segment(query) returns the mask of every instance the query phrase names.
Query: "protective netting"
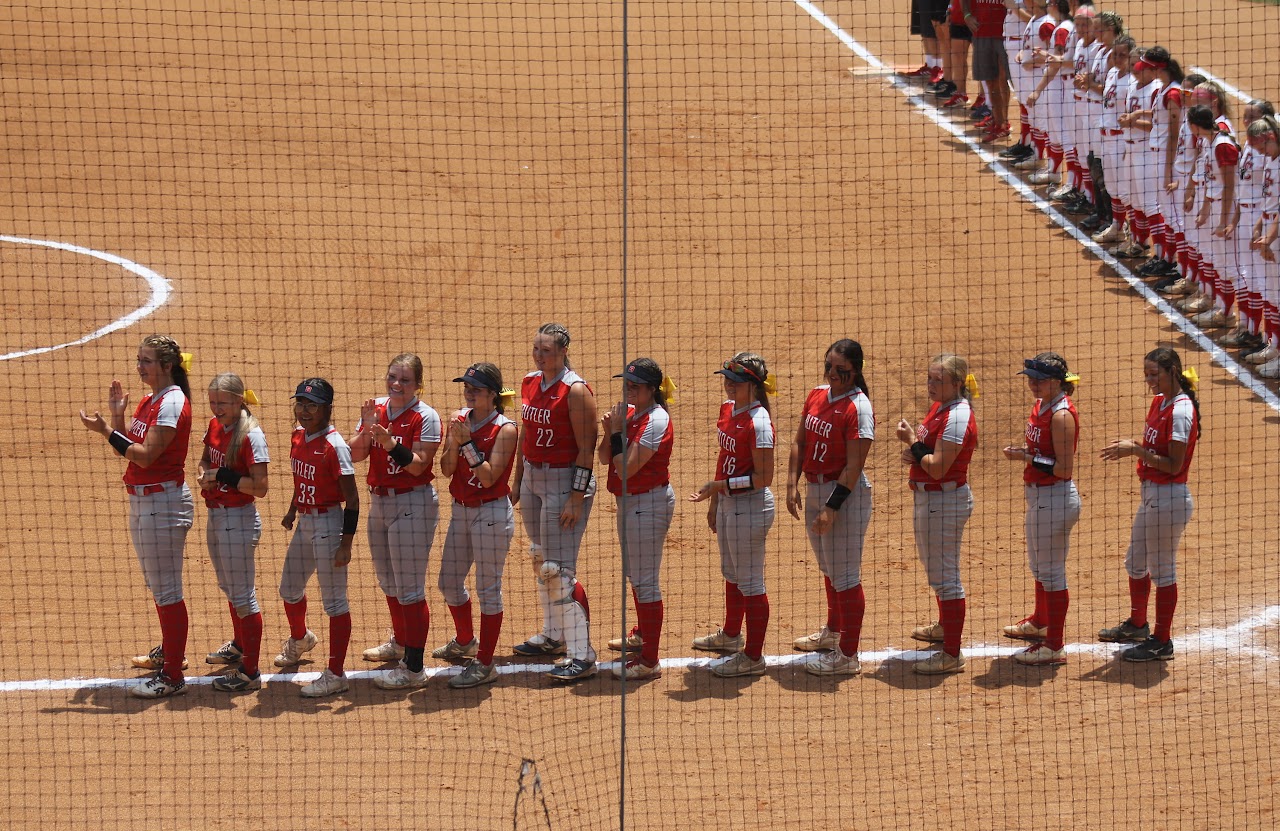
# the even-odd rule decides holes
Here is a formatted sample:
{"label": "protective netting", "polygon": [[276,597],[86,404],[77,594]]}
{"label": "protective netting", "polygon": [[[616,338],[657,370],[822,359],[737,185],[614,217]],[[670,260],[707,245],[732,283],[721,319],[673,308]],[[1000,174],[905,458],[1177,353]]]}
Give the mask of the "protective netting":
{"label": "protective netting", "polygon": [[[1074,69],[1075,41],[1039,7],[995,36],[1015,75],[1007,117],[976,111],[992,5],[970,0],[941,28],[939,86],[925,71],[907,0],[887,5],[807,2],[275,3],[253,6],[139,0],[124,4],[6,5],[0,12],[0,240],[3,511],[0,551],[2,825],[71,828],[194,827],[655,828],[694,823],[710,828],[1270,828],[1275,818],[1280,575],[1275,559],[1280,362],[1264,351],[1280,330],[1280,268],[1247,242],[1273,229],[1275,124],[1250,134],[1250,99],[1276,99],[1277,5],[1230,1],[1101,4],[1091,26],[1134,38],[1126,65],[1083,47],[1094,91],[1046,78],[1035,46]],[[627,362],[650,356],[676,384],[669,477],[676,503],[661,562],[660,677],[619,683],[608,642],[655,618],[652,596],[634,599],[622,566],[651,564],[656,545],[621,541],[637,519],[608,492],[593,419],[583,420],[599,489],[581,513],[576,579],[537,569],[566,535],[526,524],[536,503],[529,493],[515,506],[493,683],[451,689],[465,663],[430,655],[493,612],[494,587],[467,577],[472,607],[454,616],[438,584],[455,503],[443,465],[470,477],[455,440],[432,459],[440,516],[429,536],[387,537],[404,558],[378,572],[366,529],[376,512],[427,510],[422,482],[366,476],[387,454],[354,463],[361,518],[345,573],[352,636],[343,661],[341,591],[310,579],[305,623],[290,623],[279,587],[293,533],[280,522],[302,497],[300,524],[327,558],[342,524],[335,496],[307,505],[289,458],[298,382],[320,376],[333,384],[332,425],[354,445],[365,399],[385,395],[400,352],[422,358],[421,400],[448,426],[464,403],[463,371],[489,360],[517,392],[553,320],[569,331],[568,363],[592,386],[597,419],[623,399]],[[827,588],[800,512],[847,468],[803,476],[828,427],[801,418],[807,395],[846,366],[825,351],[842,337],[860,344],[875,433],[865,464],[871,506],[859,573],[849,568],[857,536],[841,524]],[[123,460],[77,416],[100,411],[109,434],[112,379],[124,428],[155,381],[144,337],[156,331],[192,355],[190,449],[177,463],[195,504],[180,558],[159,503],[182,492],[125,493]],[[216,553],[219,527],[197,484],[215,374],[242,376],[270,454],[254,573]],[[1018,371],[1046,350],[1060,354],[1078,379],[1078,444],[1069,471],[1083,503],[1064,564],[1044,533],[1064,512],[1065,466],[1028,490],[1022,453],[1036,388]],[[1169,533],[1187,517],[1179,483],[1140,485],[1135,455],[1175,480],[1188,435],[1180,404],[1172,443],[1144,431],[1152,396],[1177,375],[1143,358],[1165,346],[1196,372],[1200,427],[1186,484],[1195,508],[1176,546]],[[775,447],[734,456],[756,474],[725,468],[717,421],[740,351],[759,354],[778,390],[768,398]],[[970,406],[980,437],[966,472],[929,454],[916,474],[902,458],[931,405],[961,394],[941,353],[962,355],[981,390]],[[959,592],[937,565],[942,607],[918,556],[916,524],[936,565],[947,547],[940,533],[968,487],[973,505],[960,545],[963,673],[911,633],[943,618],[954,641]],[[146,700],[130,693],[151,675],[130,661],[163,641],[155,600],[170,644],[187,614],[185,693]],[[1190,148],[1209,179],[1166,169],[1145,124],[1170,117],[1211,110]],[[536,570],[569,651],[595,646],[576,683],[549,678],[559,654],[512,655],[544,623]],[[840,655],[793,646],[824,627],[847,631],[855,586],[865,599],[856,674],[813,675],[809,661],[850,672]],[[226,693],[213,683],[238,671],[203,656],[257,638],[251,601],[228,599],[256,586],[262,689]],[[407,689],[383,690],[403,650],[364,660],[379,643],[421,640],[423,588],[429,615],[423,671]],[[1137,615],[1144,590],[1149,624],[1165,641],[1100,642],[1099,632]],[[478,513],[472,557],[499,563],[502,531]],[[578,457],[520,469],[561,494]],[[1053,665],[1025,666],[1017,656],[1040,643],[1002,636],[1026,617]],[[539,415],[507,405],[539,460]],[[303,698],[326,670],[345,673],[347,691]],[[282,668],[275,660],[309,626],[319,642]],[[693,494],[721,480],[716,531]],[[1184,72],[1216,85],[1184,90],[1179,101],[1157,91]],[[1147,564],[1126,556],[1137,515],[1148,529]],[[1028,561],[1028,533],[1040,545],[1041,607]],[[1047,616],[1064,605],[1070,592],[1060,655]],[[726,628],[724,657],[693,645]],[[1019,106],[1043,83],[1021,142]],[[768,525],[761,573],[750,527]],[[857,486],[838,514],[851,517],[867,493]],[[962,46],[966,9],[980,37]],[[573,636],[589,605],[590,641]]]}

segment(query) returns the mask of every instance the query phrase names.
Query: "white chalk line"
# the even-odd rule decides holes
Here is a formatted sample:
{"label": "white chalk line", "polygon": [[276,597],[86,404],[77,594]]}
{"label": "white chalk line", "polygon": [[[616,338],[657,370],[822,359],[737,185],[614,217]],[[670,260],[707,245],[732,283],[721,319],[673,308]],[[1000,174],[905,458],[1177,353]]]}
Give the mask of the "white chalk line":
{"label": "white chalk line", "polygon": [[[1246,655],[1270,662],[1280,662],[1280,657],[1264,649],[1245,644],[1250,634],[1264,627],[1280,623],[1280,604],[1224,628],[1207,628],[1191,634],[1174,638],[1176,656],[1227,651],[1236,656]],[[128,688],[144,682],[145,678],[98,678],[45,679],[0,682],[0,693],[76,691],[110,688]],[[871,669],[868,665],[922,660],[934,652],[927,649],[899,649],[890,647],[885,649],[858,653],[865,674]],[[980,644],[965,645],[963,652],[966,659],[985,658],[1008,658],[1027,647],[1026,642],[1016,646]],[[1110,660],[1129,644],[1075,643],[1064,646],[1069,655],[1092,656]],[[725,656],[664,658],[660,662],[664,672],[680,669],[704,669],[725,659]],[[801,669],[802,665],[817,658],[812,652],[786,655],[764,655],[768,667]],[[551,672],[554,664],[500,664],[496,668],[500,676],[537,675]],[[278,683],[311,682],[319,678],[321,671],[262,673],[263,684]],[[425,667],[427,679],[441,679],[459,674],[463,667]],[[390,670],[352,670],[344,673],[349,680],[370,680]],[[200,676],[187,675],[187,686],[208,686],[218,675]],[[607,673],[621,661],[599,661],[599,673]]]}
{"label": "white chalk line", "polygon": [[84,344],[113,332],[127,327],[151,314],[168,300],[173,290],[169,281],[155,271],[137,263],[116,255],[62,242],[0,235],[0,242],[22,245],[31,245],[55,249],[88,256],[120,267],[142,278],[150,287],[150,296],[145,304],[127,315],[75,340],[65,343],[12,352],[0,355],[0,361],[22,358],[55,351]]}
{"label": "white chalk line", "polygon": [[[886,81],[910,100],[915,109],[970,150],[989,166],[997,177],[1052,220],[1085,248],[1109,266],[1164,317],[1245,387],[1275,411],[1280,412],[1280,398],[1260,379],[1216,343],[1118,260],[1076,227],[1074,223],[1025,183],[1017,173],[994,153],[965,132],[965,123],[956,124],[935,105],[924,100],[923,93],[901,77],[889,75]],[[882,70],[888,67],[808,0],[792,0],[873,69]],[[1227,91],[1242,100],[1246,97],[1237,88],[1219,80]],[[864,78],[863,72],[850,70],[853,77]],[[1215,76],[1196,68],[1208,77]]]}

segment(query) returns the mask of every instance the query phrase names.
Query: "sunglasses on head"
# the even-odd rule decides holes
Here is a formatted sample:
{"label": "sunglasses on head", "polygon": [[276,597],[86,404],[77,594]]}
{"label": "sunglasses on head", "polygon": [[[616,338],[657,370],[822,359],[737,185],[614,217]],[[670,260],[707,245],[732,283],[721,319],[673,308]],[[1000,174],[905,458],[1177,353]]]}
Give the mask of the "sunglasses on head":
{"label": "sunglasses on head", "polygon": [[723,363],[722,368],[727,371],[740,375],[745,375],[753,379],[759,383],[763,383],[763,380],[756,371],[740,361],[729,360]]}

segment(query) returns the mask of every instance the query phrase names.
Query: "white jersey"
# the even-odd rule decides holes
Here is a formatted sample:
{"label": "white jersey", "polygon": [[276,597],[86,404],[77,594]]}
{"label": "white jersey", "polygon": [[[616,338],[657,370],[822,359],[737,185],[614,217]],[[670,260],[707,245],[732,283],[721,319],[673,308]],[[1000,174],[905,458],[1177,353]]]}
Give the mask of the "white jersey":
{"label": "white jersey", "polygon": [[1280,157],[1265,160],[1263,175],[1263,210],[1270,219],[1280,212]]}
{"label": "white jersey", "polygon": [[1100,114],[1097,127],[1114,135],[1116,131],[1120,129],[1118,120],[1122,98],[1122,86],[1121,70],[1117,67],[1111,67],[1107,72],[1104,80]]}
{"label": "white jersey", "polygon": [[[1237,168],[1236,200],[1240,208],[1257,208],[1262,206],[1265,200],[1264,192],[1266,169],[1266,157],[1247,144],[1241,151]],[[1252,229],[1245,229],[1246,233]]]}

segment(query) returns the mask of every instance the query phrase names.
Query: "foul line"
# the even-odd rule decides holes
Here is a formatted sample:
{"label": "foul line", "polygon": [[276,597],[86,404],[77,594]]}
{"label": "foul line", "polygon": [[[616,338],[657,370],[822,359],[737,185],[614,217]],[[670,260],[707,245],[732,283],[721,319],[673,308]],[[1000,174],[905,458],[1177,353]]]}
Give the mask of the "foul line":
{"label": "foul line", "polygon": [[[1258,629],[1280,623],[1280,605],[1270,607],[1233,625],[1219,629],[1207,628],[1186,636],[1175,638],[1176,655],[1181,655],[1229,650],[1234,655],[1249,654],[1273,663],[1280,659],[1265,648],[1244,645],[1245,638]],[[146,678],[98,678],[45,679],[0,682],[0,693],[78,691],[118,687],[124,689],[141,684]],[[859,652],[859,660],[865,664],[883,664],[893,661],[917,661],[927,657],[934,651],[923,649],[898,649],[891,647],[880,651]],[[966,645],[963,652],[966,659],[983,658],[1007,658],[1026,648],[1025,643],[1020,646]],[[1097,656],[1111,661],[1125,645],[1087,643],[1065,645],[1067,654]],[[663,658],[660,663],[664,671],[705,668],[726,658],[699,657]],[[508,664],[495,667],[500,676],[546,674],[556,667],[552,664]],[[319,679],[321,672],[263,672],[262,683],[310,682]],[[764,656],[767,667],[800,667],[816,658],[811,652],[802,654]],[[426,667],[427,679],[445,678],[461,673],[462,667]],[[345,673],[349,680],[371,680],[390,670],[354,670]],[[209,686],[218,675],[186,677],[187,686]],[[598,663],[600,673],[604,675],[621,662],[616,660]]]}
{"label": "foul line", "polygon": [[88,256],[119,266],[145,280],[150,288],[150,296],[146,304],[127,315],[75,340],[66,343],[13,352],[0,355],[0,361],[26,357],[50,352],[86,343],[110,333],[127,327],[151,314],[167,301],[172,292],[171,284],[162,276],[151,269],[119,256],[67,243],[0,235],[0,241],[15,244],[40,246]]}
{"label": "foul line", "polygon": [[[1280,396],[1270,390],[1264,382],[1242,365],[1139,278],[1132,271],[1095,242],[1049,202],[1027,186],[1013,169],[967,134],[964,128],[943,115],[936,106],[924,100],[920,92],[903,79],[894,75],[887,75],[888,82],[907,98],[916,110],[969,149],[990,167],[996,176],[1043,213],[1090,252],[1112,268],[1144,299],[1190,340],[1274,411],[1280,412]],[[889,69],[886,65],[808,0],[792,0],[803,10],[853,52],[856,56],[875,69]],[[1237,88],[1219,80],[1227,91],[1241,99],[1245,97]],[[1201,71],[1206,77],[1217,78],[1209,73]]]}

